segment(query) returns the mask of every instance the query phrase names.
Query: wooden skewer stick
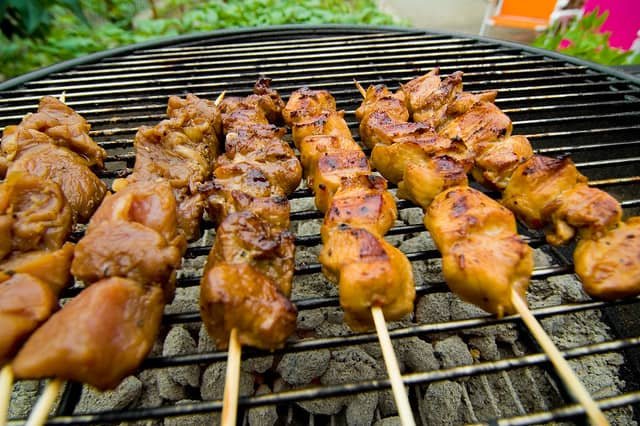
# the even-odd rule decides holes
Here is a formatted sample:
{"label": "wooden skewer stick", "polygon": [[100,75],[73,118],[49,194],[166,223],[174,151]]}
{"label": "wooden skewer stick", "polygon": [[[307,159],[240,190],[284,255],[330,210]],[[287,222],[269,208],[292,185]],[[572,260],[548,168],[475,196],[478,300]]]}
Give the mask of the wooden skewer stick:
{"label": "wooden skewer stick", "polygon": [[366,98],[366,91],[359,82],[355,79],[354,78],[354,82],[356,86],[363,98]]}
{"label": "wooden skewer stick", "polygon": [[556,346],[529,309],[526,303],[518,293],[512,289],[511,299],[514,306],[520,315],[522,319],[534,337],[543,349],[571,394],[584,408],[592,425],[609,425],[609,422],[597,404],[593,399],[575,373],[567,361],[561,354]]}
{"label": "wooden skewer stick", "polygon": [[236,426],[237,404],[239,389],[240,362],[241,360],[241,346],[238,339],[237,328],[232,328],[230,335],[225,384],[223,400],[221,426]]}
{"label": "wooden skewer stick", "polygon": [[13,371],[10,364],[6,364],[0,372],[0,426],[6,426],[7,422],[8,413],[10,400],[13,384]]}
{"label": "wooden skewer stick", "polygon": [[59,393],[61,388],[64,383],[61,379],[55,379],[51,380],[47,385],[44,391],[38,400],[24,426],[41,426],[45,424],[49,414],[49,412]]}
{"label": "wooden skewer stick", "polygon": [[66,99],[66,91],[63,91],[60,96],[59,98],[60,102],[65,103]]}
{"label": "wooden skewer stick", "polygon": [[397,409],[403,426],[414,426],[415,422],[412,411],[401,376],[400,371],[393,347],[389,336],[385,319],[381,308],[375,305],[371,310],[383,356],[391,384]]}

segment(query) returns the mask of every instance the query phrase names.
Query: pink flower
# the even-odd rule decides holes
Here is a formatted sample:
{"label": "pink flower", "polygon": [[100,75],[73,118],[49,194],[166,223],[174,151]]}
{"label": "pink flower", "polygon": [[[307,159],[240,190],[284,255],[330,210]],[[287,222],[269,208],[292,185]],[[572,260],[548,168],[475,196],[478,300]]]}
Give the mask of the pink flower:
{"label": "pink flower", "polygon": [[560,49],[565,49],[569,47],[573,44],[571,40],[567,39],[562,39],[559,44],[558,47]]}

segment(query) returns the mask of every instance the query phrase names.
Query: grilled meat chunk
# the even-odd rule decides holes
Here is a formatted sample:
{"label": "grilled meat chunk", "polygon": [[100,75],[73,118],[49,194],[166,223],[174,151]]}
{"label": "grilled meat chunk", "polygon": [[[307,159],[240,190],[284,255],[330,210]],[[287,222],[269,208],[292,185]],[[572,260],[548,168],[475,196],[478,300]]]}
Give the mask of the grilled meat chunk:
{"label": "grilled meat chunk", "polygon": [[8,174],[15,172],[23,172],[49,180],[58,184],[71,208],[74,222],[85,223],[91,216],[107,192],[107,187],[88,167],[86,161],[66,148],[48,144],[38,144],[20,152],[9,168]]}
{"label": "grilled meat chunk", "polygon": [[545,213],[545,208],[563,192],[574,187],[577,183],[585,183],[587,179],[578,172],[572,161],[568,158],[559,159],[536,155],[517,167],[503,193],[502,203],[511,210],[531,228],[540,228],[549,222],[549,217]]}
{"label": "grilled meat chunk", "polygon": [[0,245],[0,260],[12,250],[23,252],[44,249],[53,250],[62,246],[71,232],[72,222],[72,212],[58,184],[40,177],[21,172],[12,172],[0,186],[0,237],[2,241]]}
{"label": "grilled meat chunk", "polygon": [[172,299],[175,286],[175,270],[181,266],[181,253],[179,249],[169,244],[163,236],[153,229],[138,223],[119,220],[104,220],[94,227],[77,244],[71,270],[74,276],[88,284],[110,277],[125,277],[136,281],[141,284],[163,285],[167,302]]}
{"label": "grilled meat chunk", "polygon": [[583,284],[585,290],[590,296],[600,299],[611,300],[639,295],[640,291],[640,217],[635,216],[622,223],[616,228],[609,231],[598,239],[584,239],[578,242],[574,255],[575,269]]}
{"label": "grilled meat chunk", "polygon": [[449,138],[462,140],[469,149],[477,152],[476,143],[495,141],[501,138],[510,137],[512,130],[512,122],[495,104],[488,102],[479,102],[471,107],[468,111],[450,120],[438,128],[438,132],[441,136]]}
{"label": "grilled meat chunk", "polygon": [[27,274],[48,284],[55,296],[56,296],[69,284],[71,276],[70,271],[71,264],[74,252],[74,244],[67,242],[61,248],[52,251],[48,250],[31,251],[26,253],[13,253],[12,255],[0,262],[0,282],[5,281],[15,274]]}
{"label": "grilled meat chunk", "polygon": [[234,264],[246,263],[278,285],[278,289],[286,296],[290,295],[294,269],[294,236],[288,230],[282,231],[248,211],[230,214],[225,218],[217,229],[215,243],[209,254],[205,271],[219,263]]}
{"label": "grilled meat chunk", "polygon": [[331,230],[342,224],[347,224],[354,228],[364,229],[381,238],[393,225],[397,216],[397,209],[393,197],[387,190],[386,180],[376,175],[370,174],[365,174],[352,177],[343,177],[338,189],[331,199],[330,205],[325,215],[321,231],[323,241],[327,239]]}
{"label": "grilled meat chunk", "polygon": [[244,98],[234,97],[225,97],[219,106],[222,116],[223,130],[225,134],[231,132],[236,131],[240,128],[250,127],[257,124],[263,124],[276,123],[281,122],[284,103],[276,90],[270,87],[271,80],[266,78],[260,78],[254,85],[254,94]]}
{"label": "grilled meat chunk", "polygon": [[40,100],[38,109],[36,113],[26,115],[19,126],[23,128],[36,130],[46,134],[58,145],[65,147],[85,158],[90,166],[96,165],[102,168],[106,157],[106,151],[101,147],[89,136],[90,126],[84,118],[62,102],[51,96],[45,96]]}
{"label": "grilled meat chunk", "polygon": [[460,186],[466,186],[468,182],[464,167],[453,158],[446,156],[437,156],[424,160],[419,163],[410,163],[405,169],[402,180],[398,185],[397,197],[410,200],[424,209],[428,207],[436,196],[448,188]]}
{"label": "grilled meat chunk", "polygon": [[29,335],[53,313],[57,306],[57,300],[56,296],[47,283],[28,274],[18,273],[0,284],[0,330],[0,365],[9,361]]}
{"label": "grilled meat chunk", "polygon": [[214,341],[218,349],[224,349],[228,347],[229,336],[232,329],[237,329],[240,344],[253,346],[261,349],[272,350],[283,347],[287,338],[295,331],[297,309],[279,290],[275,282],[246,263],[230,264],[223,262],[210,268],[202,278],[200,297],[200,310],[203,321],[208,333]]}
{"label": "grilled meat chunk", "polygon": [[340,185],[343,177],[355,177],[359,175],[368,174],[371,172],[367,158],[362,150],[355,150],[330,153],[320,157],[315,169],[312,181],[313,183],[312,188],[315,195],[315,202],[316,206],[320,211],[325,212],[329,206],[333,195]]}
{"label": "grilled meat chunk", "polygon": [[176,96],[169,97],[167,111],[169,122],[164,121],[159,123],[167,129],[180,129],[192,142],[193,146],[197,148],[207,160],[210,164],[219,154],[220,148],[219,136],[221,132],[222,125],[221,116],[214,102],[200,98],[192,94],[187,94],[184,99]]}
{"label": "grilled meat chunk", "polygon": [[300,160],[309,186],[313,186],[313,177],[315,173],[317,165],[323,156],[333,153],[339,153],[345,151],[356,151],[360,149],[356,142],[350,138],[342,138],[335,136],[319,135],[305,137],[299,144],[300,156]]}
{"label": "grilled meat chunk", "polygon": [[367,88],[364,99],[359,107],[355,111],[356,118],[361,124],[360,133],[362,137],[362,123],[366,121],[371,114],[382,111],[386,113],[390,120],[397,122],[407,122],[409,119],[409,111],[407,105],[407,100],[403,91],[401,90],[395,93],[391,92],[385,85],[372,85]]}
{"label": "grilled meat chunk", "polygon": [[439,77],[439,70],[437,68],[424,75],[414,79],[401,86],[400,91],[404,93],[413,121],[426,123],[436,128],[443,124],[447,118],[447,109],[452,100],[462,91],[462,72],[456,72],[442,79]]}
{"label": "grilled meat chunk", "polygon": [[443,272],[447,283],[456,294],[460,295],[463,299],[499,316],[515,312],[511,299],[511,289],[524,296],[533,268],[532,249],[521,240],[517,233],[515,218],[511,212],[495,201],[478,191],[468,187],[453,187],[436,196],[426,212],[424,220],[426,226],[443,256]]}
{"label": "grilled meat chunk", "polygon": [[296,123],[306,121],[312,119],[326,111],[337,111],[335,98],[326,90],[314,90],[304,87],[292,93],[287,103],[282,112],[285,123],[291,127]]}
{"label": "grilled meat chunk", "polygon": [[115,388],[126,376],[132,374],[148,354],[157,338],[164,306],[162,291],[154,287],[144,287],[132,280],[121,278],[110,278],[95,283],[70,301],[33,334],[19,352],[12,364],[16,377],[24,379],[35,379],[51,377],[82,382],[102,390]]}
{"label": "grilled meat chunk", "polygon": [[475,163],[473,170],[473,177],[481,184],[491,189],[504,190],[507,185],[517,166],[530,159],[533,155],[533,150],[527,138],[519,135],[514,135],[498,141],[482,142],[477,143],[475,147],[476,152]]}
{"label": "grilled meat chunk", "polygon": [[292,138],[297,148],[300,148],[301,141],[310,136],[321,135],[330,136],[334,136],[345,139],[353,139],[351,131],[343,117],[344,111],[325,111],[320,114],[304,121],[300,121],[296,122],[291,125],[292,134]]}
{"label": "grilled meat chunk", "polygon": [[405,256],[397,249],[382,239],[364,229],[353,228],[344,224],[329,230],[319,257],[325,276],[339,284],[340,302],[345,314],[345,322],[355,331],[369,330],[374,327],[370,309],[374,306],[380,306],[386,319],[390,321],[399,320],[412,311],[415,294],[411,265]]}
{"label": "grilled meat chunk", "polygon": [[596,188],[592,188],[582,182],[565,191],[544,207],[543,216],[548,217],[552,227],[546,232],[546,239],[550,244],[559,245],[566,243],[572,239],[577,231],[582,239],[598,239],[620,222],[622,215],[622,209],[619,203],[609,194]]}

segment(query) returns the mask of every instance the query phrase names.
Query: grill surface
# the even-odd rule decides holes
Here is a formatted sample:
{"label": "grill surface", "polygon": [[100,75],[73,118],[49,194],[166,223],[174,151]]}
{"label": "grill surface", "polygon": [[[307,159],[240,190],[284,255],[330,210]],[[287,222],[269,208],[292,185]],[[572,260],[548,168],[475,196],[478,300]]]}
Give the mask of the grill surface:
{"label": "grill surface", "polygon": [[[175,39],[102,53],[33,73],[0,85],[0,128],[18,122],[25,113],[35,110],[40,96],[66,94],[67,103],[92,123],[92,136],[108,150],[107,170],[101,174],[106,181],[125,175],[133,164],[132,139],[139,125],[152,124],[164,118],[167,96],[191,93],[213,100],[224,89],[230,95],[247,95],[259,74],[268,76],[284,98],[303,85],[331,90],[357,138],[357,126],[353,112],[361,100],[353,84],[354,77],[364,85],[381,82],[396,88],[399,84],[439,65],[443,74],[463,70],[466,91],[499,90],[497,104],[514,120],[514,133],[528,135],[537,153],[554,156],[569,154],[593,185],[607,190],[623,203],[625,216],[640,214],[640,80],[568,58],[494,40],[384,28],[330,26],[227,31]],[[640,402],[637,349],[640,344],[637,299],[613,303],[589,301],[534,309],[537,318],[551,318],[589,311],[601,312],[616,334],[615,338],[568,348],[564,354],[571,359],[612,352],[624,354],[625,393],[601,400],[604,408],[635,406]],[[72,415],[82,386],[75,384],[67,387],[52,424],[118,422],[202,413],[221,409],[221,401]],[[563,387],[547,364],[546,358],[531,341],[531,352],[515,357],[404,375],[414,397],[422,385],[448,379],[462,379],[541,365],[555,388]],[[372,391],[390,387],[386,380],[369,380],[337,385],[300,388],[239,399],[240,410],[254,406],[275,404],[279,407],[304,400]],[[393,339],[411,336],[429,337],[441,333],[461,333],[475,328],[509,323],[520,324],[516,316],[499,320],[483,316],[440,323],[402,324],[390,332]],[[558,249],[547,246],[542,235],[521,227],[521,232],[531,244],[553,259],[548,266],[535,268],[534,280],[572,273],[571,247]],[[275,354],[343,347],[376,342],[374,333],[343,336],[315,337],[298,340]],[[582,418],[582,410],[565,397],[565,404],[533,413],[524,409],[520,416],[500,420],[503,424],[525,424]],[[143,370],[224,361],[227,352],[208,352],[169,356],[152,356],[143,363]],[[339,306],[337,297],[309,297],[294,299],[299,311]],[[197,324],[200,320],[198,311],[165,314],[164,325]],[[421,224],[403,224],[392,228],[389,237],[425,233]],[[293,225],[321,218],[319,211],[303,209],[291,213]],[[418,295],[448,292],[444,282],[430,282],[418,285]],[[320,264],[297,259],[296,276],[320,273]],[[421,250],[406,253],[411,261],[429,261],[440,257],[436,250]],[[190,260],[206,255],[211,247],[202,241],[191,245],[185,257]],[[320,243],[319,234],[297,236],[297,246],[310,247]],[[181,276],[179,287],[198,286],[199,275]],[[312,195],[307,189],[298,189],[291,198],[303,201]],[[265,354],[247,348],[243,359],[259,357]],[[401,211],[412,205],[402,200],[397,205]],[[71,297],[81,289],[73,287],[64,296]]]}

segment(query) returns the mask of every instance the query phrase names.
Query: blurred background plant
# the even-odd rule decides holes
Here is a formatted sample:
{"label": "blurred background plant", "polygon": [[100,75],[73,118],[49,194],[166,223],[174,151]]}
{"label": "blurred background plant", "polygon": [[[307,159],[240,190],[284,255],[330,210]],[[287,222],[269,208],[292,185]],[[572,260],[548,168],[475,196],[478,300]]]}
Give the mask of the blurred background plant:
{"label": "blurred background plant", "polygon": [[161,37],[226,28],[302,23],[314,24],[329,23],[387,25],[406,25],[406,23],[380,11],[375,0],[221,0],[215,1],[183,0],[0,0],[0,59],[0,81],[51,64],[98,51]]}
{"label": "blurred background plant", "polygon": [[640,52],[631,50],[627,51],[610,46],[609,40],[612,33],[602,31],[602,27],[609,15],[608,11],[601,13],[598,8],[578,18],[573,19],[567,23],[558,21],[544,32],[533,42],[533,46],[555,51],[605,65],[615,66],[640,64]]}

